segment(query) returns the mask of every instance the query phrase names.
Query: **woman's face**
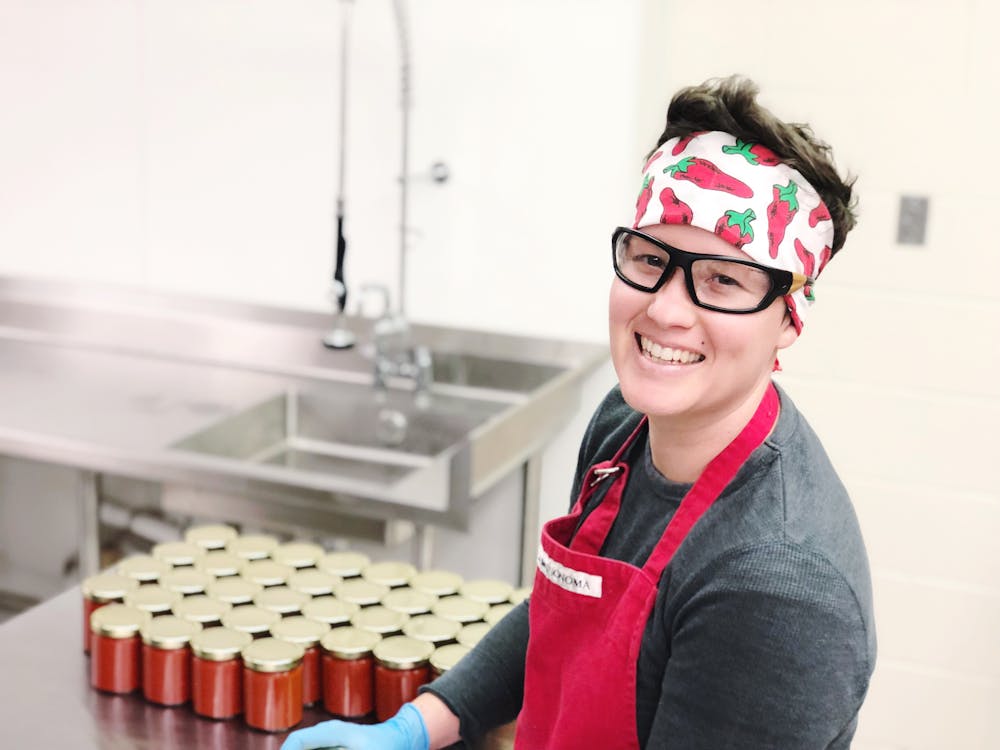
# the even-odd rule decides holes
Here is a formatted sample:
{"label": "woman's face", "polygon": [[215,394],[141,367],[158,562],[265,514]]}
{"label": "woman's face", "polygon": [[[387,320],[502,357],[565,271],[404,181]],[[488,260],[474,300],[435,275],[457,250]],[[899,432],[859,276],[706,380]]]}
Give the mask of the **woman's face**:
{"label": "woman's face", "polygon": [[[764,310],[750,314],[729,314],[695,307],[688,294],[682,272],[678,269],[658,292],[651,294],[631,288],[616,277],[610,292],[609,319],[612,358],[625,400],[635,409],[654,418],[669,418],[700,425],[723,418],[742,406],[770,376],[777,350],[788,346],[798,337],[781,297]],[[688,252],[750,258],[714,233],[687,225],[654,225],[641,231]]]}

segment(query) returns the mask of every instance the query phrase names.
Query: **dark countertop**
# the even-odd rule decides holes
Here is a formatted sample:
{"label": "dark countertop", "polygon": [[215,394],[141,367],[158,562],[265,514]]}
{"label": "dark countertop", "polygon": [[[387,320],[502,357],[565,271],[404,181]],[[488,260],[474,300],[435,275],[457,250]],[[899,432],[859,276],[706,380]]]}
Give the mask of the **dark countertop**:
{"label": "dark countertop", "polygon": [[[89,685],[89,659],[82,651],[82,606],[79,588],[74,588],[0,625],[0,674],[4,683],[0,703],[0,735],[6,748],[51,748],[70,747],[76,750],[188,750],[196,748],[255,750],[278,750],[287,733],[268,734],[247,728],[240,718],[218,722],[197,716],[189,706],[161,707],[145,702],[140,693],[124,696],[101,693]],[[301,727],[333,718],[321,708],[306,708]]]}

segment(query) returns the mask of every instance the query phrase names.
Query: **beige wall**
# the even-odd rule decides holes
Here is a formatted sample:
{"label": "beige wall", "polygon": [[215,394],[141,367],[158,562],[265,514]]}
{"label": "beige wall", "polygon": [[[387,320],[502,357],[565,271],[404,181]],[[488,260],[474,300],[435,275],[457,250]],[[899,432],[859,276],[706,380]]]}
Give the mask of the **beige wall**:
{"label": "beige wall", "polygon": [[[1000,60],[994,31],[1000,26],[1000,5],[984,0],[850,0],[794,3],[717,0],[713,3],[647,2],[643,57],[649,98],[640,105],[640,118],[657,112],[650,134],[659,126],[660,91],[737,71],[758,79],[766,102],[787,118],[807,121],[834,146],[840,164],[858,175],[861,221],[843,251],[823,275],[804,336],[783,358],[785,383],[822,437],[855,500],[872,561],[880,657],[854,747],[860,750],[978,750],[1000,746],[994,715],[1000,703],[1000,515],[995,431],[1000,419],[997,341],[1000,336],[1000,309],[997,192],[1000,158],[994,133],[1000,110]],[[924,247],[895,244],[899,196],[907,193],[930,197],[930,219]]]}

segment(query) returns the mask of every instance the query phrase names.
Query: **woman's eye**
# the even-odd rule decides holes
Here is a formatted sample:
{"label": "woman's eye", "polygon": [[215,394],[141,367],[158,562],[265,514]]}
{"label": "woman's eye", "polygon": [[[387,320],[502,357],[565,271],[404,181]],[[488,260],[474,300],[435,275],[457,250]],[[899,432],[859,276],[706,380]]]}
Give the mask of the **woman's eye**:
{"label": "woman's eye", "polygon": [[711,279],[713,282],[723,286],[740,286],[739,282],[731,277],[723,274],[716,274]]}
{"label": "woman's eye", "polygon": [[635,256],[635,262],[655,268],[663,268],[665,265],[664,259],[658,256],[649,254]]}

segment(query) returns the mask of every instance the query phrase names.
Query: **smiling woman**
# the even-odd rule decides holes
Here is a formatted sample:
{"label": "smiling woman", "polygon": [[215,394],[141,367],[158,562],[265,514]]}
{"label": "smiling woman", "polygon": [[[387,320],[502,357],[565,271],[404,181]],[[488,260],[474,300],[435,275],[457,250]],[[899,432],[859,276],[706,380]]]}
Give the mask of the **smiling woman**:
{"label": "smiling woman", "polygon": [[570,514],[549,521],[543,531],[531,599],[517,606],[464,657],[388,721],[365,730],[332,721],[291,735],[284,750],[341,745],[353,749],[425,750],[476,737],[517,717],[516,748],[704,748],[844,749],[850,746],[876,657],[868,560],[853,508],[821,444],[791,400],[771,380],[778,352],[796,342],[813,298],[816,278],[854,224],[850,182],[838,176],[827,148],[804,127],[783,123],[756,103],[756,87],[745,79],[731,78],[680,91],[670,104],[665,132],[646,163],[632,227],[614,231],[609,318],[611,353],[619,382],[596,411],[581,445]]}

